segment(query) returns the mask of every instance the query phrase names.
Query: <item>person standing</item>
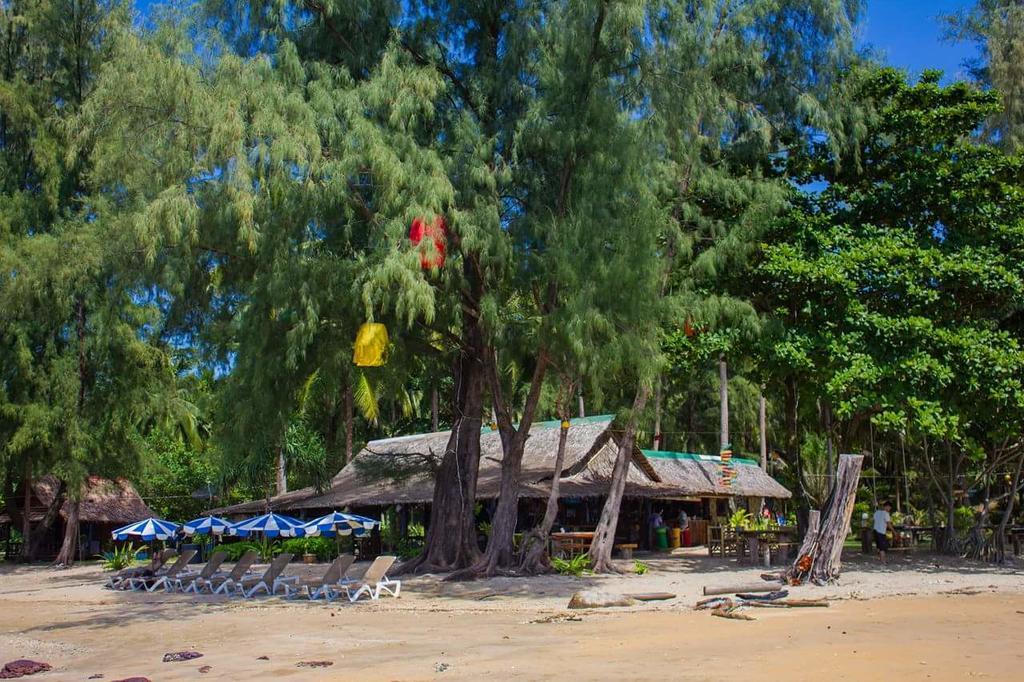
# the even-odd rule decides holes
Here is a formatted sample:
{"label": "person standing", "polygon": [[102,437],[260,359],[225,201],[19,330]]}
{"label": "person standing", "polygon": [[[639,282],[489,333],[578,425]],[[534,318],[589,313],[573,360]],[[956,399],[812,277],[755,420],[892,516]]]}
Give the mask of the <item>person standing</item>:
{"label": "person standing", "polygon": [[887,533],[892,530],[891,511],[891,503],[885,502],[881,507],[874,512],[873,523],[874,536],[876,545],[878,549],[881,563],[886,564],[886,553],[889,548],[889,542]]}

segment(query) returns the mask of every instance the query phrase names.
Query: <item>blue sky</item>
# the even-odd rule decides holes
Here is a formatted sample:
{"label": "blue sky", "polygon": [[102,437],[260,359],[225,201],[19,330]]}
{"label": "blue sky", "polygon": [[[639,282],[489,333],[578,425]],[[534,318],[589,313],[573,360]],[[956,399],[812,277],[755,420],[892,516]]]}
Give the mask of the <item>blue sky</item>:
{"label": "blue sky", "polygon": [[871,46],[885,56],[890,64],[903,68],[915,75],[927,68],[937,68],[945,71],[947,81],[963,76],[961,64],[965,58],[969,58],[977,54],[974,46],[967,44],[952,44],[942,40],[942,27],[939,16],[971,7],[974,3],[970,0],[868,0],[867,12],[860,28],[860,44]]}

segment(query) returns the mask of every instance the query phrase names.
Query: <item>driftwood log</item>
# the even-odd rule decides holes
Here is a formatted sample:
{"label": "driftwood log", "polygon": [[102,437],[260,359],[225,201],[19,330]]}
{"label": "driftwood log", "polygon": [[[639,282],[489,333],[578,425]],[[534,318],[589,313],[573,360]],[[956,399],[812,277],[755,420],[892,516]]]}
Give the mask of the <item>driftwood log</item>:
{"label": "driftwood log", "polygon": [[771,592],[777,590],[782,585],[778,583],[747,583],[738,585],[726,586],[703,586],[703,592],[704,596],[735,594],[742,592],[745,593],[752,593]]}
{"label": "driftwood log", "polygon": [[794,563],[784,575],[790,584],[799,584],[808,580],[820,586],[838,580],[841,567],[841,554],[844,542],[849,530],[863,459],[861,455],[840,455],[837,474],[832,489],[821,513],[810,511],[808,530]]}

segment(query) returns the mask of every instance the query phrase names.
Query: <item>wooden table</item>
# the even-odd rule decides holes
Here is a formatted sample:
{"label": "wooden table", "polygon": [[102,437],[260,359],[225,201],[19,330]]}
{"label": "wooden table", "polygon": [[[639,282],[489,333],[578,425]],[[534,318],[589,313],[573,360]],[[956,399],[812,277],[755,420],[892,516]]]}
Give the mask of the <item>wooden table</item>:
{"label": "wooden table", "polygon": [[921,540],[922,536],[927,535],[934,548],[935,530],[935,526],[898,525],[893,527],[896,534],[910,533],[911,539],[911,546],[916,546]]}
{"label": "wooden table", "polygon": [[551,543],[550,556],[572,556],[584,553],[588,551],[595,535],[594,532],[579,531],[575,532],[559,532],[551,533],[550,537]]}
{"label": "wooden table", "polygon": [[796,538],[797,530],[794,526],[780,526],[780,527],[761,530],[738,530],[738,535],[746,542],[738,544],[741,552],[745,549],[744,554],[751,558],[752,563],[756,563],[757,559],[763,553],[765,567],[770,567],[772,546],[778,547],[781,543],[787,543]]}

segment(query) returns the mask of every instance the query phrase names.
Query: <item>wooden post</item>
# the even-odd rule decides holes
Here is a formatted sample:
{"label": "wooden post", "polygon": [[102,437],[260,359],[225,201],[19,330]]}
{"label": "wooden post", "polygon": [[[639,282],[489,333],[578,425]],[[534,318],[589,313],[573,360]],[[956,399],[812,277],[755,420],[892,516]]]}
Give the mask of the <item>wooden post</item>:
{"label": "wooden post", "polygon": [[586,415],[585,410],[584,399],[583,394],[581,389],[578,393],[578,415],[580,419],[585,418]]}

